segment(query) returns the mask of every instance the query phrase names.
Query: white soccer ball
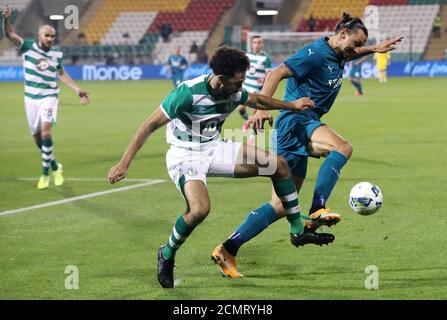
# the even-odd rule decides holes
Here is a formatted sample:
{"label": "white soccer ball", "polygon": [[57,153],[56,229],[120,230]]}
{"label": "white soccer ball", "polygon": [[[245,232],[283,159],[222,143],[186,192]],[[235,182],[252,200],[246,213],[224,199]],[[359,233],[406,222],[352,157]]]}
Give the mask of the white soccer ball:
{"label": "white soccer ball", "polygon": [[383,198],[382,193],[380,189],[377,185],[372,184],[368,182],[360,182],[353,187],[350,192],[349,199],[349,204],[353,211],[361,215],[370,215],[374,213],[382,206],[383,202]]}

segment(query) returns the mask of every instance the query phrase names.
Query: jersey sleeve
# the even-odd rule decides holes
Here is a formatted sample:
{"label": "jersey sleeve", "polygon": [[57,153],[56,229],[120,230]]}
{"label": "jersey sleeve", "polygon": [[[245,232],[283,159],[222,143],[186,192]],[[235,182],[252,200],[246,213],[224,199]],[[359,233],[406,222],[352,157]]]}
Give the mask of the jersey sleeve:
{"label": "jersey sleeve", "polygon": [[239,101],[237,101],[237,105],[246,104],[248,100],[248,97],[249,95],[247,90],[243,88],[241,91],[241,97]]}
{"label": "jersey sleeve", "polygon": [[284,63],[291,71],[296,79],[301,82],[307,79],[311,73],[313,69],[321,64],[323,59],[320,53],[312,51],[313,49],[307,47],[302,49],[292,56],[287,59]]}
{"label": "jersey sleeve", "polygon": [[57,68],[58,70],[62,70],[63,68],[63,54],[61,51],[61,54],[59,58],[57,58]]}
{"label": "jersey sleeve", "polygon": [[267,59],[265,60],[264,65],[265,69],[271,69],[272,67],[272,62],[270,56],[267,56]]}
{"label": "jersey sleeve", "polygon": [[171,93],[163,100],[161,104],[162,110],[167,117],[172,120],[172,119],[177,118],[179,114],[183,111],[190,111],[192,107],[193,99],[191,92],[187,85],[184,84],[171,91]]}
{"label": "jersey sleeve", "polygon": [[185,57],[182,57],[182,64],[184,65],[188,65],[188,62]]}
{"label": "jersey sleeve", "polygon": [[20,53],[22,54],[26,52],[31,49],[34,42],[33,40],[29,39],[24,39],[19,49]]}

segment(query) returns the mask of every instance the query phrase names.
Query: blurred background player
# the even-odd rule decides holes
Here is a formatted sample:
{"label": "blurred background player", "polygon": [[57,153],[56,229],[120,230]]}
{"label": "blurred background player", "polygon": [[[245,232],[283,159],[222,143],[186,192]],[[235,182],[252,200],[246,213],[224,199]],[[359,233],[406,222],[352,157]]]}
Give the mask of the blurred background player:
{"label": "blurred background player", "polygon": [[[252,53],[247,53],[250,63],[250,67],[246,74],[246,79],[243,84],[243,88],[250,93],[260,93],[266,77],[271,70],[272,64],[270,56],[265,52],[263,50],[263,40],[261,36],[253,36],[251,42]],[[245,121],[242,128],[243,132],[245,133],[249,132],[250,126],[248,120],[247,122],[249,116],[246,110],[246,106],[242,105],[238,107],[240,115]],[[255,143],[255,134],[251,132],[247,142],[250,145]]]}
{"label": "blurred background player", "polygon": [[62,64],[63,53],[56,49],[52,48],[55,40],[56,33],[53,27],[46,25],[40,27],[38,33],[38,41],[23,39],[13,31],[8,20],[11,15],[11,8],[6,4],[3,9],[3,28],[6,38],[18,48],[23,57],[23,61],[25,84],[25,107],[28,124],[36,144],[41,151],[42,163],[42,174],[37,186],[38,189],[44,189],[48,188],[50,181],[49,170],[51,166],[53,172],[54,184],[60,187],[64,181],[63,174],[63,166],[56,161],[54,154],[54,147],[52,139],[52,125],[56,123],[58,107],[58,99],[59,89],[57,83],[57,77],[77,94],[81,99],[81,104],[87,104],[89,101],[88,94],[80,89],[71,78],[64,70]]}
{"label": "blurred background player", "polygon": [[387,70],[389,63],[390,65],[391,58],[391,54],[388,52],[384,53],[375,53],[374,55],[374,59],[376,63],[377,70],[379,83],[386,83],[387,81]]}
{"label": "blurred background player", "polygon": [[349,79],[352,85],[356,88],[356,93],[354,95],[359,96],[363,95],[363,91],[361,81],[362,63],[368,59],[366,56],[365,57],[355,60],[351,62],[351,69],[349,77]]}
{"label": "blurred background player", "polygon": [[441,16],[438,12],[438,14],[435,19],[433,24],[433,28],[432,30],[434,39],[435,38],[439,38],[441,37],[442,21]]}
{"label": "blurred background player", "polygon": [[168,64],[170,67],[170,71],[174,87],[177,87],[184,79],[184,75],[185,71],[188,66],[188,62],[184,56],[180,54],[180,49],[181,48],[177,47],[174,55],[169,56],[168,60]]}

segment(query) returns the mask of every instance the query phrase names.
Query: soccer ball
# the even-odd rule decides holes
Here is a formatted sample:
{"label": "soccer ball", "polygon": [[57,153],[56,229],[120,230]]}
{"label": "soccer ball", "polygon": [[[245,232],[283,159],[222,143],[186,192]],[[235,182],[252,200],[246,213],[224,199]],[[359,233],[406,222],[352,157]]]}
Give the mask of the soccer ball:
{"label": "soccer ball", "polygon": [[378,186],[367,182],[360,182],[353,187],[350,192],[349,199],[349,204],[353,211],[361,215],[370,215],[374,213],[382,206],[383,200],[382,192]]}

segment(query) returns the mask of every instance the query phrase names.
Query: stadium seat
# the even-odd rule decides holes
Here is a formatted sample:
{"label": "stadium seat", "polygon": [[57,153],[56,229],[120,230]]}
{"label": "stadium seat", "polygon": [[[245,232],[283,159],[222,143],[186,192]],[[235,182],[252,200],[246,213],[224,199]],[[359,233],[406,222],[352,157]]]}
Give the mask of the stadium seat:
{"label": "stadium seat", "polygon": [[[411,51],[414,59],[421,56],[425,50],[431,33],[433,23],[436,16],[439,11],[439,4],[447,2],[444,0],[373,0],[367,1],[341,0],[337,0],[329,2],[322,0],[312,0],[304,17],[297,26],[297,31],[304,32],[308,31],[308,19],[312,15],[315,20],[315,31],[333,30],[343,11],[346,11],[355,16],[362,17],[365,9],[367,5],[376,5],[379,9],[379,31],[383,36],[390,37],[404,35],[405,37],[402,43],[393,53],[393,60],[408,59]],[[410,45],[410,37],[411,39],[411,48]]]}

